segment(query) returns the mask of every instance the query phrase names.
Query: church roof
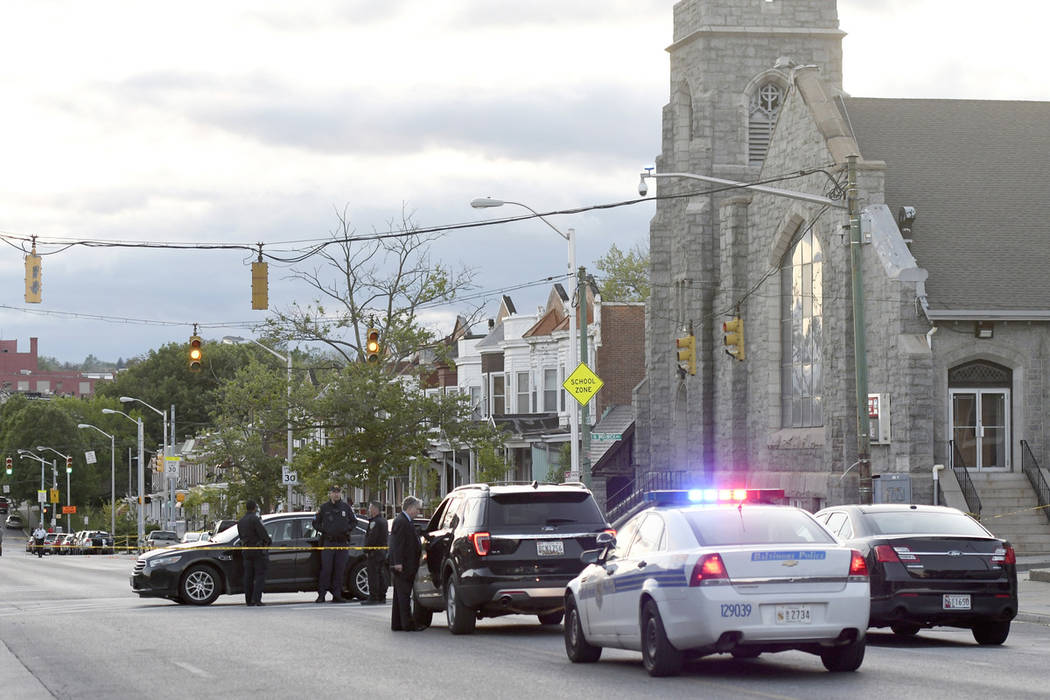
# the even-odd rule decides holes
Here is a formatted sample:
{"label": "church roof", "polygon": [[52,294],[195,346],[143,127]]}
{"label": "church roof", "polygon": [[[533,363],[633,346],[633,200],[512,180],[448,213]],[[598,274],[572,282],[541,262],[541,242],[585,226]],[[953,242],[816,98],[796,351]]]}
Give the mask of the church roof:
{"label": "church roof", "polygon": [[1003,312],[1047,312],[1050,295],[1050,221],[1043,212],[1050,192],[1050,176],[1045,165],[1050,161],[1050,102],[926,99],[844,98],[846,112],[864,160],[886,161],[885,202],[894,213],[902,206],[915,206],[917,213],[912,229],[912,252],[920,266],[929,271],[926,287],[932,317],[948,318],[966,311]]}

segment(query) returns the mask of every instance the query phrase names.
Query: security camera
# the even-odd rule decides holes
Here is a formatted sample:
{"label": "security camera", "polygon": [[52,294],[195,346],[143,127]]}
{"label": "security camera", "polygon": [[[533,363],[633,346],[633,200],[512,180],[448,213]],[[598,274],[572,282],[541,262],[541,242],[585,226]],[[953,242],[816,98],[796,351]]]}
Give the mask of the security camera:
{"label": "security camera", "polygon": [[639,183],[638,188],[638,192],[641,197],[647,196],[648,188],[647,183],[644,177],[641,177]]}

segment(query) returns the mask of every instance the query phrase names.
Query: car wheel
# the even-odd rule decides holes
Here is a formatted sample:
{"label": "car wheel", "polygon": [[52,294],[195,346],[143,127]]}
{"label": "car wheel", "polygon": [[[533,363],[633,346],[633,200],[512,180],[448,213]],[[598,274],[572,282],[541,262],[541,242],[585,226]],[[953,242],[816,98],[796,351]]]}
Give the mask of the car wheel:
{"label": "car wheel", "polygon": [[1011,622],[991,622],[981,623],[973,626],[972,632],[975,639],[979,645],[1000,645],[1004,643],[1009,636]]}
{"label": "car wheel", "polygon": [[646,602],[642,612],[641,621],[641,642],[643,657],[643,664],[650,676],[657,677],[676,675],[680,672],[683,662],[683,654],[671,644],[667,637],[656,604],[651,600]]}
{"label": "car wheel", "polygon": [[446,615],[447,623],[450,632],[457,635],[474,633],[476,624],[476,613],[464,605],[459,597],[458,588],[458,578],[452,573],[448,578],[445,588]]}
{"label": "car wheel", "polygon": [[559,624],[562,620],[565,612],[560,610],[555,612],[540,614],[537,616],[541,625],[554,625]]}
{"label": "car wheel", "polygon": [[220,593],[220,579],[215,570],[210,567],[202,565],[192,567],[185,572],[180,583],[180,596],[184,602],[194,605],[208,605],[215,601]]}
{"label": "car wheel", "polygon": [[744,646],[738,646],[730,652],[733,657],[739,659],[751,659],[758,658],[762,652],[758,649]]}
{"label": "car wheel", "polygon": [[918,625],[907,623],[895,623],[891,625],[891,630],[895,635],[905,637],[913,637],[919,632],[920,628]]}
{"label": "car wheel", "polygon": [[363,560],[351,567],[347,580],[347,584],[346,588],[349,596],[363,600],[368,598],[369,594],[369,587],[366,562]]}
{"label": "car wheel", "polygon": [[857,670],[863,661],[865,650],[865,640],[842,646],[823,650],[820,655],[823,664],[828,671],[835,672],[851,672]]}
{"label": "car wheel", "polygon": [[416,596],[413,593],[412,600],[412,618],[415,625],[421,628],[427,628],[431,626],[434,612],[421,604]]}
{"label": "car wheel", "polygon": [[564,629],[565,648],[569,660],[575,663],[594,663],[601,657],[602,647],[592,645],[587,642],[582,626],[582,621],[574,598],[570,597],[567,602],[565,611],[566,621]]}

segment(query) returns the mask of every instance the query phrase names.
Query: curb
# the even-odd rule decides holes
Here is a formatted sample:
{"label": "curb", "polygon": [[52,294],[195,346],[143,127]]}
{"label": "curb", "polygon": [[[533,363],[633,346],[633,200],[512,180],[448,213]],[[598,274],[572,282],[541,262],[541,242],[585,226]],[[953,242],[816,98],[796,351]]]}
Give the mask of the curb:
{"label": "curb", "polygon": [[1050,583],[1050,569],[1030,569],[1028,572],[1028,576],[1029,580],[1034,581]]}
{"label": "curb", "polygon": [[1032,623],[1046,625],[1050,625],[1050,615],[1037,613],[1028,613],[1021,611],[1015,616],[1014,621]]}

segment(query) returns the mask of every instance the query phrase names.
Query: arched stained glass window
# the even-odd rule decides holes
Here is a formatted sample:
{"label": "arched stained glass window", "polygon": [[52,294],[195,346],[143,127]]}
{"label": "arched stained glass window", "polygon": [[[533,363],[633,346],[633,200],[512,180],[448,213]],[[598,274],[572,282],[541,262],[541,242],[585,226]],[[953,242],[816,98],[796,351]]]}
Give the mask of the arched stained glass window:
{"label": "arched stained glass window", "polygon": [[811,427],[823,425],[822,391],[823,387],[822,336],[822,269],[823,255],[819,240],[809,231],[805,231],[785,257],[781,272],[781,385],[782,427]]}
{"label": "arched stained glass window", "polygon": [[749,163],[757,166],[763,162],[767,154],[772,134],[783,100],[783,90],[776,82],[765,82],[752,95],[750,100],[748,133],[749,145]]}

